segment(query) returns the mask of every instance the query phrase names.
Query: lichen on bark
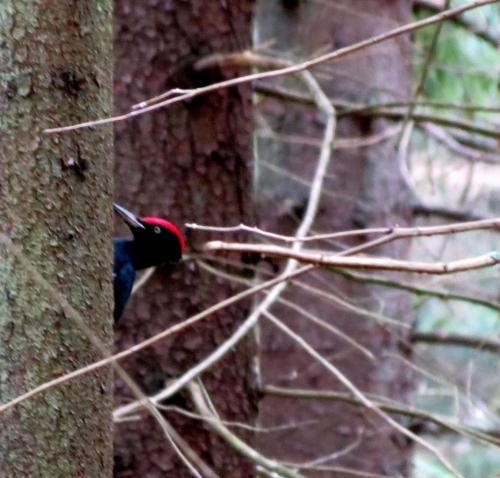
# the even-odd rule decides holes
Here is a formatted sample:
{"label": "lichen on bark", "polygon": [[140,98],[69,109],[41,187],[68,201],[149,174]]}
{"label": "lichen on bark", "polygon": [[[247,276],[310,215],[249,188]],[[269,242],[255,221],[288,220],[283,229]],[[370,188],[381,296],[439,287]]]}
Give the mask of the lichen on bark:
{"label": "lichen on bark", "polygon": [[[48,380],[95,360],[101,356],[74,319],[50,291],[56,291],[64,296],[99,340],[111,347],[111,260],[110,208],[112,189],[112,135],[110,127],[60,137],[44,135],[43,128],[109,114],[111,110],[111,2],[99,0],[45,2],[41,0],[3,0],[0,6],[0,238],[0,399],[3,403]],[[24,403],[0,416],[0,468],[4,477],[25,476],[57,477],[80,476],[111,476],[111,409],[112,392],[110,372],[106,370],[54,389]]]}

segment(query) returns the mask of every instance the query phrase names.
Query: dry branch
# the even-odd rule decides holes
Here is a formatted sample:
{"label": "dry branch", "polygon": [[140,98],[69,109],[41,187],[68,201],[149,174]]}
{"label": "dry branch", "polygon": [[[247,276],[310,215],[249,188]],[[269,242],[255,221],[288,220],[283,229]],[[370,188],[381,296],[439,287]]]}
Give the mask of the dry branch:
{"label": "dry branch", "polygon": [[[498,129],[481,126],[469,121],[459,118],[428,113],[412,112],[412,119],[418,124],[425,124],[430,123],[447,127],[471,133],[476,133],[488,138],[492,138],[496,139],[500,138],[500,133]],[[397,120],[402,119],[406,116],[407,109],[397,108],[393,107],[389,108],[378,107],[369,105],[357,105],[356,107],[346,108],[340,111],[339,116],[354,115],[380,117]],[[288,89],[259,85],[257,92],[297,103],[311,106],[313,103],[310,97],[304,93]],[[335,100],[331,100],[333,105],[338,106],[345,103]],[[408,106],[416,105],[418,103],[412,102],[408,102]]]}
{"label": "dry branch", "polygon": [[208,425],[235,450],[250,460],[255,464],[260,466],[285,478],[306,478],[294,470],[283,465],[262,455],[242,440],[227,428],[220,420],[216,413],[212,411],[210,406],[207,402],[199,384],[191,383],[188,387],[192,401],[198,413],[207,420]]}
{"label": "dry branch", "polygon": [[[487,28],[477,24],[465,17],[454,17],[453,22],[487,42],[494,48],[497,49],[500,43],[500,33],[492,31]],[[444,10],[435,2],[428,0],[415,0],[413,7],[415,9],[428,11],[435,14]]]}
{"label": "dry branch", "polygon": [[[260,317],[280,296],[287,286],[287,282],[279,281],[271,290],[264,300],[260,303],[230,337],[207,357],[182,375],[172,384],[151,398],[153,403],[157,403],[175,394],[204,371],[215,364],[219,360],[253,329]],[[321,149],[314,177],[312,182],[309,199],[303,219],[297,230],[297,236],[307,235],[314,220],[319,203],[325,174],[330,160],[335,130],[335,118],[334,111],[313,76],[307,71],[300,75],[313,95],[317,100],[319,109],[323,110],[327,116],[327,122],[324,135],[324,144]],[[297,261],[289,259],[282,275],[290,278],[299,276],[315,268],[311,265],[297,269]],[[144,406],[144,400],[139,400],[118,408],[114,413],[115,420],[132,413]],[[299,241],[292,246],[293,250],[300,251],[302,245]]]}
{"label": "dry branch", "polygon": [[500,263],[500,254],[495,251],[482,255],[449,262],[440,262],[432,263],[398,260],[389,258],[361,257],[341,257],[335,254],[308,250],[296,252],[289,248],[277,246],[245,243],[230,243],[219,241],[211,241],[205,244],[204,249],[211,252],[225,252],[254,253],[263,256],[269,256],[296,260],[300,262],[316,265],[335,267],[392,271],[434,274],[447,274],[461,272],[493,266]]}
{"label": "dry branch", "polygon": [[[264,303],[257,307],[249,317],[240,326],[229,339],[202,361],[186,372],[171,385],[154,396],[149,398],[153,403],[157,403],[170,397],[180,390],[193,379],[209,368],[219,360],[241,340],[254,326],[262,312],[268,305]],[[345,256],[364,251],[376,246],[396,240],[399,236],[392,234],[388,235],[346,250],[339,253],[336,257]],[[145,404],[140,400],[123,406],[115,410],[114,415],[115,420],[133,413],[141,409]],[[470,230],[471,224],[466,225],[465,223],[446,226],[436,226],[432,228],[436,234],[440,231],[446,230],[449,234],[451,228],[456,228],[458,232]],[[297,277],[314,269],[314,265],[308,265],[296,270],[288,276],[286,280]],[[261,285],[253,288],[253,294],[266,288]],[[271,300],[274,302],[277,296],[273,293],[274,289],[270,292]],[[269,283],[277,280],[278,278],[264,283],[269,285]],[[499,227],[497,222],[495,227]]]}
{"label": "dry branch", "polygon": [[[427,100],[411,101],[413,100],[401,101],[390,101],[375,103],[377,102],[367,104],[351,102],[340,98],[332,98],[330,100],[332,104],[338,111],[338,117],[346,115],[367,113],[374,110],[385,110],[397,108],[401,109],[413,106],[418,107],[426,107],[438,109],[446,109],[473,112],[477,111],[480,112],[496,114],[500,113],[500,106],[487,106],[470,103],[448,102],[443,101]],[[276,85],[270,85],[263,82],[257,82],[255,86],[255,91],[263,95],[308,106],[313,104],[311,98],[306,94],[298,90]]]}
{"label": "dry branch", "polygon": [[442,204],[426,204],[421,201],[416,201],[412,206],[412,211],[415,215],[440,217],[440,218],[457,221],[475,221],[490,220],[488,213],[469,209],[457,208]]}
{"label": "dry branch", "polygon": [[[282,281],[288,281],[299,275],[313,266],[306,266],[287,275],[282,274],[277,277],[234,295],[183,321],[174,325],[151,337],[123,351],[56,378],[50,381],[46,382],[7,402],[0,405],[0,414],[28,399],[38,394],[48,390],[54,387],[108,365],[111,365],[120,360],[136,353],[154,344],[163,339],[181,331],[206,318],[218,311],[250,296],[275,285]],[[67,301],[55,291],[54,293],[57,300],[62,300],[63,305]],[[144,397],[141,401],[142,407],[148,403],[148,398]]]}
{"label": "dry branch", "polygon": [[358,399],[360,403],[369,410],[373,412],[398,431],[432,453],[451,474],[459,478],[464,478],[453,466],[443,454],[434,446],[423,438],[414,433],[400,424],[379,407],[376,403],[371,400],[334,365],[319,353],[307,342],[302,337],[297,334],[274,315],[266,311],[264,314],[266,318],[282,331],[303,349],[309,355],[330,372],[345,387]]}
{"label": "dry branch", "polygon": [[445,301],[452,300],[465,302],[486,307],[500,313],[500,304],[490,301],[485,298],[453,292],[446,290],[441,290],[434,288],[427,287],[417,284],[406,283],[399,280],[397,281],[380,276],[363,274],[357,273],[343,269],[330,269],[331,272],[341,275],[350,280],[362,283],[372,284],[395,289],[403,290],[416,295],[435,297]]}
{"label": "dry branch", "polygon": [[458,346],[472,348],[478,351],[486,351],[497,354],[500,353],[500,340],[493,338],[443,333],[435,332],[413,332],[410,336],[410,340],[415,343],[421,343],[451,346]]}
{"label": "dry branch", "polygon": [[390,235],[394,237],[390,240],[417,237],[428,237],[432,236],[462,233],[480,230],[500,230],[500,218],[493,218],[433,226],[403,227],[383,227],[351,230],[320,234],[316,234],[312,236],[288,236],[265,231],[257,227],[248,226],[244,224],[240,224],[236,226],[228,226],[224,227],[201,225],[193,223],[187,223],[186,227],[198,230],[214,232],[234,232],[243,231],[257,234],[266,237],[286,242],[308,242],[359,236],[364,236],[373,234]]}
{"label": "dry branch", "polygon": [[[388,413],[399,415],[432,423],[451,431],[469,436],[473,438],[500,446],[500,440],[486,431],[460,425],[450,420],[422,410],[406,406],[373,394],[366,394],[367,397],[375,403],[382,410]],[[343,392],[309,389],[298,389],[279,387],[280,386],[266,385],[262,390],[265,394],[298,399],[315,400],[327,400],[338,401],[359,406],[364,406],[353,394]]]}
{"label": "dry branch", "polygon": [[452,136],[441,128],[431,123],[422,123],[420,126],[426,133],[441,143],[451,151],[463,157],[468,160],[475,162],[482,162],[495,165],[500,165],[500,155],[493,153],[479,150],[462,144]]}
{"label": "dry branch", "polygon": [[438,23],[457,16],[464,12],[489,4],[498,3],[499,0],[476,0],[459,7],[447,10],[430,17],[399,27],[357,43],[291,66],[235,78],[203,87],[189,90],[171,90],[151,100],[144,101],[141,105],[148,105],[140,108],[118,116],[85,122],[69,126],[45,129],[44,133],[49,134],[60,133],[90,127],[103,125],[126,120],[164,107],[224,88],[231,87],[261,79],[273,78],[302,72],[320,64],[336,60],[358,51],[421,28]]}

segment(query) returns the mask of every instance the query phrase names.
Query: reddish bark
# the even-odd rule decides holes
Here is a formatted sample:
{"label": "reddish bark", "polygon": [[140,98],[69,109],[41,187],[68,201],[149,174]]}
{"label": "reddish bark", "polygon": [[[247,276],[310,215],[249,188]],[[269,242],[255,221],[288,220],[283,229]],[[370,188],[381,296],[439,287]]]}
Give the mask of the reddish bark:
{"label": "reddish bark", "polygon": [[[411,448],[406,439],[364,409],[342,404],[268,397],[261,402],[259,424],[263,427],[312,419],[314,423],[279,432],[259,435],[258,443],[266,454],[295,462],[305,462],[345,449],[354,443],[352,450],[329,464],[391,475],[406,473]],[[404,224],[411,218],[407,191],[401,176],[394,148],[394,139],[374,146],[335,152],[314,230],[323,232],[381,225]],[[274,38],[273,50],[308,57],[321,48],[333,49],[348,45],[407,22],[410,18],[410,1],[393,1],[281,2],[263,0],[258,17],[259,44]],[[345,341],[327,332],[285,307],[275,307],[274,312],[333,363],[361,389],[403,399],[411,388],[411,378],[399,361],[388,358],[391,353],[401,353],[396,335],[374,321],[345,310],[296,286],[290,286],[285,297],[337,327],[366,347],[377,357],[371,361]],[[409,88],[409,42],[407,36],[396,39],[316,70],[326,92],[333,97],[355,101],[406,98]],[[264,382],[288,387],[346,390],[341,384],[272,325],[267,324],[263,327],[261,355]],[[269,170],[261,163],[259,189],[261,223],[267,229],[293,235],[308,195],[308,187]],[[388,294],[371,287],[364,287],[338,279],[330,272],[316,272],[303,281],[328,293],[344,294],[362,308],[377,309],[383,299],[383,314],[404,321],[408,319],[408,304],[403,294]],[[317,113],[307,108],[266,100],[261,105],[272,128],[287,135],[321,137],[322,124]],[[314,148],[261,140],[258,157],[308,181],[312,177],[319,150]],[[364,137],[382,132],[391,125],[384,120],[348,117],[339,121],[337,137]],[[408,245],[405,241],[374,252],[386,253],[394,257],[405,257]],[[285,79],[287,87],[297,87],[297,83]],[[317,475],[343,477],[341,472]],[[271,213],[270,204],[277,205]]]}
{"label": "reddish bark", "polygon": [[[250,182],[251,160],[250,135],[252,126],[251,115],[250,87],[246,85],[236,89],[224,90],[118,125],[116,129],[116,180],[118,201],[138,213],[165,215],[175,223],[196,222],[221,225],[251,220]],[[116,109],[121,112],[134,103],[174,87],[193,87],[233,76],[235,72],[214,70],[203,74],[192,70],[193,62],[211,53],[237,50],[248,46],[252,1],[226,2],[222,0],[210,2],[200,0],[141,2],[118,0],[115,7]],[[117,329],[117,348],[122,349],[230,295],[235,290],[226,283],[197,269],[193,262],[186,262],[170,270],[162,269],[133,300]],[[125,367],[149,395],[157,392],[169,377],[175,377],[202,359],[226,338],[245,315],[248,303],[226,309],[193,328],[138,355],[125,363]],[[120,477],[190,476],[173,452],[153,419],[145,418],[138,422],[116,425],[115,476]],[[202,377],[221,415],[229,420],[252,421],[254,406],[249,393],[250,344],[243,344]],[[171,414],[167,417],[181,435],[220,476],[253,477],[253,468],[233,452],[199,422]],[[206,236],[187,232],[187,242],[191,252]],[[117,400],[121,403],[132,396],[119,381],[116,387]],[[174,403],[189,407],[189,401],[178,395]]]}

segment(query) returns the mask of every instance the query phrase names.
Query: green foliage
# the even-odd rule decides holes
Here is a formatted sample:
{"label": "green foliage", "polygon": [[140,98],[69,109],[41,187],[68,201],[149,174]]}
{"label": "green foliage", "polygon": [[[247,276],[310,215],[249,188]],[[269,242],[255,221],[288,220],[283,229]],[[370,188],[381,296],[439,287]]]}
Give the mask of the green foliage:
{"label": "green foliage", "polygon": [[[463,476],[470,478],[474,477],[487,478],[494,478],[500,469],[500,454],[493,448],[470,443],[468,440],[462,439],[454,442],[447,443],[447,454],[454,457],[454,463]],[[435,457],[427,452],[421,452],[415,453],[414,463],[413,478],[455,478],[450,472],[443,467]]]}
{"label": "green foliage", "polygon": [[[424,94],[428,100],[450,101],[489,106],[500,103],[500,95],[498,85],[500,58],[500,53],[494,47],[470,32],[452,22],[447,22],[443,26],[431,65],[424,84]],[[421,69],[434,33],[435,27],[417,31],[415,37],[415,78],[420,78],[422,73]],[[470,12],[464,17],[480,26],[489,26],[493,32],[497,30],[500,23],[500,8],[496,4],[479,10]],[[453,7],[465,2],[452,2]],[[464,113],[469,117],[474,114],[470,113]]]}
{"label": "green foliage", "polygon": [[419,329],[426,332],[450,332],[458,334],[465,334],[488,337],[498,333],[499,319],[499,314],[493,310],[482,306],[464,303],[449,303],[436,299],[430,299],[420,308],[418,316]]}
{"label": "green foliage", "polygon": [[[431,373],[418,375],[418,393],[414,401],[422,408],[483,429],[498,429],[498,422],[495,418],[498,410],[498,361],[495,355],[466,348],[434,345],[417,345],[415,359],[417,365]],[[443,25],[429,69],[426,73],[420,100],[457,103],[495,107],[500,105],[500,50],[455,22],[449,21]],[[419,332],[443,332],[489,338],[499,336],[500,314],[489,308],[463,302],[444,301],[434,298],[415,297],[413,301]],[[456,174],[454,181],[449,178],[461,164],[444,146],[431,141],[426,134],[415,136],[413,162],[421,167],[428,166],[426,176],[422,175],[419,186],[429,196],[438,197],[442,204],[464,206],[472,210],[480,204],[471,200],[460,202],[463,188]],[[496,448],[479,445],[459,436],[439,435],[427,438],[448,457],[466,478],[493,478],[500,468],[500,454]],[[439,258],[462,257],[498,249],[498,235],[481,233],[433,242],[428,240],[426,244]],[[498,272],[488,270],[462,278],[458,275],[453,282],[460,292],[492,298],[498,297]],[[452,476],[432,454],[420,450],[415,453],[412,478],[451,478]],[[435,31],[436,26],[415,32],[414,65],[414,80],[416,85],[424,73],[423,69]],[[468,12],[462,17],[482,29],[486,27],[494,34],[498,34],[500,22],[500,5],[494,4]],[[472,123],[499,124],[499,116],[471,110],[445,110],[428,107],[421,111],[466,119]],[[451,8],[470,2],[468,0],[453,0]],[[473,179],[486,182],[487,170],[482,170],[483,177]]]}

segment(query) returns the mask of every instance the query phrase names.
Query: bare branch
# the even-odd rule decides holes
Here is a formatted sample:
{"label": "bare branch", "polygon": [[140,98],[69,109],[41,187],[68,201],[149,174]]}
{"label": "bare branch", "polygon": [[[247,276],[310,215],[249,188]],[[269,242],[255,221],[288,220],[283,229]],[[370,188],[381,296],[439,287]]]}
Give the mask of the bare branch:
{"label": "bare branch", "polygon": [[301,348],[333,374],[342,385],[348,389],[361,403],[364,407],[373,412],[398,431],[431,452],[454,476],[464,478],[443,455],[431,444],[401,425],[386,413],[372,401],[347,378],[340,370],[327,360],[320,354],[308,343],[304,339],[294,332],[286,325],[267,311],[263,315],[295,342],[301,346]]}
{"label": "bare branch", "polygon": [[[498,3],[499,0],[475,0],[462,6],[444,11],[430,17],[402,26],[360,42],[317,57],[298,64],[265,72],[257,73],[231,79],[204,87],[192,89],[187,91],[176,89],[176,97],[171,90],[154,99],[155,103],[118,116],[91,121],[64,127],[50,128],[45,130],[45,134],[51,134],[64,132],[121,121],[183,101],[224,88],[235,86],[261,79],[273,78],[302,72],[320,64],[336,60],[363,49],[416,30],[454,17],[466,11],[484,6],[489,4]],[[148,101],[141,103],[147,105]],[[162,98],[168,98],[162,102]]]}
{"label": "bare branch", "polygon": [[419,126],[428,134],[444,145],[453,152],[471,161],[483,162],[489,164],[500,165],[500,155],[493,153],[479,150],[462,144],[441,128],[431,123],[423,123]]}
{"label": "bare branch", "polygon": [[[262,434],[272,433],[280,431],[287,431],[310,425],[319,423],[321,420],[314,419],[294,421],[293,423],[287,423],[280,425],[266,427],[262,427],[248,424],[248,423],[217,419],[218,420],[229,428],[238,428],[244,430]],[[210,420],[196,413],[191,412],[186,409],[172,405],[156,404],[157,408],[163,411],[168,412],[176,413],[178,414],[194,420],[200,420],[207,421]],[[115,423],[120,423],[134,417],[141,418],[137,415],[129,415],[126,420],[120,419]]]}
{"label": "bare branch", "polygon": [[154,416],[158,421],[167,440],[176,454],[184,464],[192,476],[196,478],[203,478],[191,462],[192,461],[202,465],[199,469],[203,468],[207,476],[213,478],[217,477],[210,468],[203,462],[192,448],[188,445],[159,411],[158,409],[155,409]]}
{"label": "bare branch", "polygon": [[433,332],[413,332],[410,336],[410,340],[415,343],[421,343],[454,346],[458,346],[472,348],[478,351],[485,351],[498,354],[500,351],[500,340],[490,337],[483,337],[463,335]]}
{"label": "bare branch", "polygon": [[431,274],[447,274],[461,272],[493,266],[500,263],[500,254],[495,251],[479,256],[467,258],[449,262],[428,263],[398,260],[387,258],[343,257],[330,253],[311,251],[301,251],[297,252],[292,249],[278,246],[244,243],[228,243],[220,241],[212,241],[205,244],[205,250],[213,252],[223,252],[254,253],[266,256],[270,256],[296,260],[302,262],[316,265],[360,269],[368,269]]}
{"label": "bare branch", "polygon": [[[417,124],[430,123],[447,127],[471,133],[476,133],[488,138],[500,139],[500,133],[498,129],[481,126],[469,121],[459,118],[427,113],[413,112],[412,117]],[[407,109],[385,108],[378,108],[368,105],[361,105],[358,107],[346,108],[338,114],[342,116],[349,114],[364,116],[380,117],[398,120],[405,117]],[[288,89],[281,89],[273,87],[267,87],[259,86],[258,92],[267,94],[290,101],[311,106],[313,103],[310,97],[306,94]],[[331,100],[334,105],[343,104],[338,100]],[[408,102],[408,105],[412,106],[416,102]]]}
{"label": "bare branch", "polygon": [[210,427],[234,449],[239,453],[246,457],[254,463],[261,466],[267,470],[277,473],[280,476],[288,478],[305,478],[303,475],[279,463],[278,461],[272,460],[262,455],[242,440],[232,432],[219,420],[217,416],[209,407],[199,384],[190,383],[188,387],[195,408],[200,415],[206,419]]}
{"label": "bare branch", "polygon": [[[430,67],[432,60],[434,57],[439,37],[444,23],[439,23],[436,28],[423,65],[421,74],[416,87],[412,100],[412,104],[408,107],[402,120],[402,129],[398,139],[398,146],[397,148],[401,154],[407,148],[403,148],[405,133],[410,131],[412,129],[413,123],[412,119],[414,115],[416,107],[416,103],[421,95]],[[444,8],[448,10],[451,0],[444,0],[445,4]]]}
{"label": "bare branch", "polygon": [[[193,379],[209,368],[219,360],[241,340],[254,326],[257,322],[259,317],[268,306],[275,301],[281,291],[273,288],[265,299],[238,328],[233,335],[207,357],[185,373],[169,386],[149,399],[155,404],[172,396],[180,390]],[[122,419],[126,415],[132,414],[141,409],[144,405],[143,400],[139,400],[115,409],[114,414],[114,420]],[[341,256],[345,256],[367,250],[377,245],[380,245],[380,240],[376,239],[344,251],[338,254]],[[288,274],[281,274],[287,278],[281,280],[290,280],[308,272],[315,268],[311,265],[307,265]],[[267,283],[267,287],[272,281],[278,281],[279,277],[251,289],[255,293],[264,289],[263,285]],[[396,239],[392,234],[382,238],[386,243]],[[246,291],[232,297],[243,295]],[[128,355],[127,351],[120,353]],[[185,323],[179,325],[183,328]],[[3,410],[0,406],[0,412]],[[165,334],[166,331],[159,335]],[[148,342],[145,346],[150,345]]]}
{"label": "bare branch", "polygon": [[417,295],[421,295],[435,297],[445,301],[452,300],[461,301],[482,306],[487,307],[495,311],[500,312],[500,305],[484,298],[480,298],[475,296],[462,294],[445,290],[439,290],[434,288],[426,287],[416,284],[405,283],[399,280],[397,281],[374,275],[366,275],[343,269],[334,269],[328,269],[334,273],[341,275],[347,279],[359,282],[366,283],[397,289],[404,290]]}
{"label": "bare branch", "polygon": [[[492,298],[490,299],[486,296],[468,295],[464,293],[441,289],[437,289],[433,284],[413,283],[405,282],[400,279],[396,280],[378,275],[355,272],[351,270],[336,268],[329,268],[328,271],[342,276],[349,280],[357,282],[377,285],[383,287],[394,289],[403,290],[418,296],[424,296],[435,297],[444,301],[460,301],[489,308],[494,311],[500,312],[500,305]],[[257,270],[257,267],[218,257],[214,257],[209,259],[239,268]],[[203,261],[197,261],[200,266],[214,273],[215,269],[207,264]],[[299,280],[293,282],[294,285],[302,287],[303,283]],[[229,275],[218,270],[216,273],[224,277]],[[230,279],[236,281],[236,277],[231,274]],[[399,326],[404,327],[405,325],[399,321]],[[373,318],[380,320],[378,315]],[[239,282],[245,279],[238,278]],[[309,289],[314,294],[316,291]],[[263,274],[272,275],[269,272]],[[327,292],[320,291],[325,294]],[[307,285],[308,288],[312,287]]]}
{"label": "bare branch", "polygon": [[420,201],[415,203],[412,207],[413,214],[425,216],[435,216],[451,220],[460,221],[478,221],[489,220],[488,214],[472,210],[457,208],[442,204],[426,204]]}
{"label": "bare branch", "polygon": [[365,317],[376,321],[378,325],[388,325],[399,328],[409,329],[410,325],[400,320],[400,319],[388,317],[382,314],[369,309],[364,308],[354,304],[348,300],[340,297],[338,295],[331,292],[327,292],[321,289],[301,281],[294,281],[293,285],[307,291],[312,294],[325,299],[332,303],[337,307],[352,312],[361,318]]}
{"label": "bare branch", "polygon": [[[240,326],[230,338],[201,362],[191,369],[186,372],[169,387],[150,398],[155,404],[175,394],[194,378],[210,367],[226,354],[230,350],[253,328],[262,312],[267,309],[268,303],[274,302],[278,296],[273,288],[264,302],[259,305],[245,321]],[[140,409],[143,405],[142,401],[137,401],[118,408],[114,413],[114,418],[119,419]],[[346,256],[350,254],[363,251],[380,244],[379,239],[374,240],[339,253],[339,256]],[[312,270],[315,266],[309,265],[290,273],[291,276],[296,277]],[[389,242],[395,239],[394,235],[389,235],[384,238],[385,242]]]}
{"label": "bare branch", "polygon": [[[376,359],[372,352],[338,328],[295,303],[279,296],[276,301],[297,312],[306,319],[333,333],[345,341],[358,350],[371,360]],[[219,277],[241,284],[250,285],[250,281],[243,278],[228,274],[228,273],[218,270],[202,261],[198,261],[198,265],[203,269]],[[373,312],[356,310],[358,314],[369,313],[372,317]],[[301,287],[302,283],[296,280],[293,284]],[[380,316],[376,315],[376,320],[380,322],[384,320]],[[304,287],[311,287],[309,286],[304,284]]]}
{"label": "bare branch", "polygon": [[[176,393],[192,380],[219,360],[241,340],[254,327],[262,313],[266,310],[276,301],[287,286],[286,282],[280,280],[267,296],[229,338],[207,357],[185,373],[171,385],[151,398],[155,404],[165,399]],[[335,119],[334,112],[328,102],[324,100],[324,95],[312,76],[308,72],[304,72],[302,76],[307,85],[318,98],[319,107],[328,109],[328,117],[327,126],[325,130],[324,145],[321,150],[315,174],[305,215],[297,231],[297,235],[307,235],[313,222],[318,206],[322,188],[323,180],[330,158],[335,128]],[[290,278],[299,276],[313,269],[311,265],[297,269],[297,262],[290,258],[282,275]],[[134,412],[143,406],[143,401],[139,400],[118,408],[114,413],[114,418],[117,419]],[[291,248],[300,252],[302,244],[296,242]]]}
{"label": "bare branch", "polygon": [[[367,393],[366,396],[382,410],[388,413],[399,415],[432,423],[451,431],[468,436],[472,438],[500,446],[500,440],[486,431],[460,425],[452,421],[439,416],[416,408],[412,408],[377,395]],[[362,402],[352,394],[343,392],[309,389],[295,389],[287,388],[271,385],[266,385],[262,390],[265,394],[278,396],[304,399],[325,400],[329,400],[338,401],[359,406],[364,406]]]}
{"label": "bare branch", "polygon": [[[209,317],[216,312],[230,305],[272,286],[284,281],[290,280],[311,269],[313,266],[306,266],[287,275],[283,274],[268,281],[234,295],[218,303],[180,323],[178,323],[151,337],[137,344],[130,348],[84,367],[68,373],[40,385],[8,402],[0,405],[0,414],[28,399],[51,388],[88,373],[116,362],[150,346],[159,341],[176,333],[178,333],[199,321]],[[142,405],[146,404],[148,400],[146,396],[140,401]],[[63,297],[60,298],[65,301]]]}
{"label": "bare branch", "polygon": [[141,288],[146,284],[147,284],[154,274],[156,270],[156,267],[153,267],[146,269],[144,273],[141,275],[139,279],[134,282],[133,287],[130,295],[134,295]]}
{"label": "bare branch", "polygon": [[[428,107],[438,109],[445,109],[467,111],[478,111],[488,113],[496,114],[500,113],[500,106],[489,106],[479,105],[472,103],[465,103],[423,100],[415,101],[411,100],[405,101],[391,101],[367,104],[350,102],[340,98],[330,98],[332,105],[338,110],[338,117],[346,115],[369,112],[373,110],[384,110],[398,108],[407,108],[411,106],[422,107]],[[264,82],[257,82],[255,86],[255,91],[260,94],[308,106],[314,105],[309,95],[297,90],[275,85],[269,85]]]}
{"label": "bare branch", "polygon": [[[455,17],[452,21],[490,44],[493,48],[497,49],[500,42],[500,35],[486,28],[476,24],[466,17]],[[435,2],[427,0],[415,0],[413,5],[415,9],[425,10],[435,14],[444,11]]]}
{"label": "bare branch", "polygon": [[287,242],[308,242],[357,236],[364,236],[374,234],[393,235],[393,240],[414,237],[428,237],[438,235],[452,234],[469,232],[479,230],[500,230],[500,218],[485,219],[444,225],[417,227],[401,227],[397,226],[362,229],[321,234],[316,234],[312,236],[287,236],[262,230],[257,227],[253,227],[242,224],[236,226],[224,227],[205,226],[187,222],[186,227],[194,229],[215,232],[235,232],[242,231],[254,233],[262,236]]}

